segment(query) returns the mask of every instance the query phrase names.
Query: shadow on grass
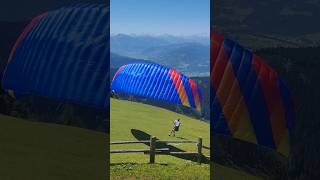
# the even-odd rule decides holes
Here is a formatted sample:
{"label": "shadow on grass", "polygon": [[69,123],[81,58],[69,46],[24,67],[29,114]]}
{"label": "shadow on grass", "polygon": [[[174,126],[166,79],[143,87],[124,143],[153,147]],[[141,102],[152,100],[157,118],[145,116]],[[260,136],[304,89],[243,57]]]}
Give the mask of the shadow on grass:
{"label": "shadow on grass", "polygon": [[[110,166],[123,166],[134,165],[138,165],[149,164],[151,163],[133,163],[129,162],[131,163],[111,163]],[[162,163],[155,163],[154,164],[163,166],[167,166],[170,164]]]}
{"label": "shadow on grass", "polygon": [[[145,140],[150,140],[151,136],[151,135],[147,133],[140,130],[135,129],[131,129],[131,132],[134,137],[138,140],[140,141]],[[184,150],[177,148],[171,145],[169,145],[165,143],[157,142],[156,144],[156,148],[168,148],[170,152],[185,152]],[[197,162],[197,157],[192,155],[176,154],[172,155],[170,156],[172,156],[186,160],[193,161],[193,162]],[[203,157],[202,158],[201,162],[205,164],[209,164],[209,162],[207,158]],[[144,144],[149,146],[151,144],[147,143],[144,143]],[[197,149],[196,145],[195,147],[195,151]]]}
{"label": "shadow on grass", "polygon": [[188,139],[181,137],[176,137],[176,138],[184,140],[188,140]]}

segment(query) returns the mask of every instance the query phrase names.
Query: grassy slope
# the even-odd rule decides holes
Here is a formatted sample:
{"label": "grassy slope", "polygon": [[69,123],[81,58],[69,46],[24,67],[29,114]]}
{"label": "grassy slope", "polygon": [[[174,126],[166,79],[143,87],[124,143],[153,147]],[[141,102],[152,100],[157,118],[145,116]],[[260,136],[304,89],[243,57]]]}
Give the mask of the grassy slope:
{"label": "grassy slope", "polygon": [[0,180],[18,180],[22,179],[27,180],[43,180],[60,179],[64,180],[75,179],[106,179],[106,135],[102,133],[77,128],[51,124],[32,122],[6,116],[0,114]]}
{"label": "grassy slope", "polygon": [[[113,99],[111,99],[110,112],[111,117],[110,121],[111,133],[110,135],[111,141],[124,140],[137,140],[131,133],[131,129],[137,129],[154,136],[162,140],[179,140],[179,137],[191,140],[196,140],[198,136],[203,138],[204,144],[208,146],[210,141],[209,124],[195,119],[160,108],[139,103],[132,102]],[[193,162],[171,156],[156,156],[156,165],[151,165],[147,164],[149,160],[147,155],[134,153],[135,154],[111,154],[111,179],[181,179],[182,176],[185,179],[209,179],[210,173],[210,168],[208,164],[199,165]],[[226,168],[215,164],[216,172],[216,177],[220,177],[223,179],[257,179],[254,177],[231,168]],[[169,137],[168,133],[172,126],[172,120],[176,118],[180,118],[182,122],[181,128],[176,137]],[[128,145],[112,145],[110,149],[145,149],[149,146],[140,144],[132,144]],[[188,151],[196,151],[196,147],[195,144],[176,144],[175,147]],[[209,151],[205,150],[204,153],[209,155]]]}

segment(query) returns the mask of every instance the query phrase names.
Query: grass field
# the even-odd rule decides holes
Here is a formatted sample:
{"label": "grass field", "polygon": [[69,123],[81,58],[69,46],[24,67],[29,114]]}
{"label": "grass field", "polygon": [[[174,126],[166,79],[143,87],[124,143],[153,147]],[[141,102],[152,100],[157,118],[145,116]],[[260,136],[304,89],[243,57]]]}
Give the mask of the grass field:
{"label": "grass field", "polygon": [[[0,180],[45,180],[93,179],[106,179],[107,149],[108,144],[106,134],[79,128],[53,124],[34,122],[24,120],[3,115],[0,115]],[[179,140],[183,139],[194,140],[199,137],[204,138],[204,145],[209,145],[209,124],[169,111],[155,107],[138,103],[111,99],[111,140],[136,140],[135,132],[142,134],[154,135],[162,140]],[[140,154],[111,154],[111,179],[179,179],[209,179],[210,171],[209,164],[205,164],[199,165],[191,160],[170,156],[156,156],[156,164],[152,165],[148,164],[148,155]],[[244,179],[253,180],[258,178],[237,170],[214,164],[214,179]],[[168,133],[171,127],[171,121],[177,117],[181,118],[182,124],[181,129],[176,137],[169,137]],[[196,151],[196,144],[170,144],[179,149],[187,151]],[[141,145],[113,145],[112,149],[148,148],[148,146],[139,144]],[[210,151],[203,151],[208,155]]]}
{"label": "grass field", "polygon": [[[198,120],[160,108],[135,102],[113,99],[111,99],[110,103],[110,137],[111,141],[132,140],[137,140],[137,135],[133,134],[138,130],[141,134],[146,134],[155,136],[161,140],[195,140],[199,137],[203,138],[204,145],[209,146],[210,139],[210,126],[208,123]],[[203,164],[199,165],[194,161],[172,156],[156,155],[156,164],[152,165],[148,164],[149,160],[149,156],[139,153],[129,154],[111,154],[111,179],[198,179],[210,179],[210,164]],[[258,179],[258,178],[237,170],[231,168],[227,168],[219,165],[215,165],[216,168],[215,179]],[[181,128],[176,137],[168,136],[169,131],[172,126],[172,119],[180,118],[182,123]],[[145,149],[150,148],[146,145],[142,144],[131,144],[129,145],[112,145],[110,149]],[[196,144],[172,144],[172,146],[185,151],[197,151]],[[204,149],[204,154],[209,155],[209,151]]]}
{"label": "grass field", "polygon": [[[152,106],[134,102],[111,99],[110,109],[110,137],[111,141],[126,140],[137,140],[131,130],[134,129],[147,134],[155,136],[161,140],[180,140],[184,139],[189,140],[195,140],[199,137],[203,137],[203,143],[208,146],[210,141],[209,136],[209,124],[204,122],[198,121],[182,115],[166,110]],[[208,164],[199,165],[195,162],[171,156],[160,155],[156,156],[156,164],[152,165],[148,164],[149,160],[149,156],[142,153],[136,153],[132,154],[111,154],[111,179],[180,179],[184,176],[184,179],[193,179],[197,177],[201,179],[209,179],[210,175],[210,168]],[[180,118],[182,123],[180,131],[176,135],[176,137],[168,136],[169,131],[172,127],[172,121],[176,118]],[[131,144],[129,145],[112,145],[110,149],[145,149],[150,148],[146,145],[142,144]],[[196,151],[197,149],[196,144],[176,144],[175,147],[187,151]],[[209,156],[209,151],[206,149],[205,153]],[[194,172],[192,175],[188,176],[189,172]]]}
{"label": "grass field", "polygon": [[106,148],[106,134],[88,130],[60,125],[34,122],[23,120],[2,115],[0,115],[0,180],[7,180],[68,180],[75,179],[79,180],[96,179],[106,179],[106,159],[107,155]]}

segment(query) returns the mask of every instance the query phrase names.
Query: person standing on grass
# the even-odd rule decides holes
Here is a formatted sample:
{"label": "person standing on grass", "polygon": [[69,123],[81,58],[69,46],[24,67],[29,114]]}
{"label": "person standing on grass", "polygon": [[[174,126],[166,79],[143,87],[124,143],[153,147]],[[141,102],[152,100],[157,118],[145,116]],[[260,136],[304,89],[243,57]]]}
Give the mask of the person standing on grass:
{"label": "person standing on grass", "polygon": [[173,128],[170,133],[169,135],[170,137],[172,133],[174,137],[175,136],[175,132],[180,130],[179,129],[179,128],[181,124],[179,117],[178,119],[174,120],[173,123]]}

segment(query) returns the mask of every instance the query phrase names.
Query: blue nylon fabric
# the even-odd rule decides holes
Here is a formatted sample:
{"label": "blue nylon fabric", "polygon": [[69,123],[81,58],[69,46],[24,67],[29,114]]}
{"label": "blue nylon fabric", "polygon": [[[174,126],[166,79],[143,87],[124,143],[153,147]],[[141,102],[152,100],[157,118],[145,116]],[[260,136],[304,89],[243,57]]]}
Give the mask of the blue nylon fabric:
{"label": "blue nylon fabric", "polygon": [[230,58],[230,62],[231,62],[235,78],[236,76],[237,78],[238,73],[241,69],[240,70],[241,61],[242,63],[244,53],[245,53],[243,48],[236,44],[235,43],[234,50],[233,52],[232,50],[232,54]]}
{"label": "blue nylon fabric", "polygon": [[108,5],[102,4],[91,4],[77,4],[71,5],[49,12],[39,21],[19,44],[15,50],[10,63],[8,63],[3,79],[3,86],[5,89],[12,90],[17,94],[22,95],[34,95],[48,97],[64,101],[103,108],[109,106],[109,57],[109,9]]}
{"label": "blue nylon fabric", "polygon": [[215,92],[213,87],[211,87],[210,102],[211,106],[210,111],[210,117],[212,122],[210,124],[211,128],[214,132],[223,134],[227,135],[231,135],[228,125],[226,121],[223,113],[221,107],[220,103],[215,99]]}
{"label": "blue nylon fabric", "polygon": [[252,68],[249,74],[248,85],[247,86],[244,94],[246,103],[249,110],[251,123],[253,125],[257,140],[258,144],[260,144],[271,148],[275,148],[275,145],[273,139],[271,125],[269,119],[269,115],[268,111],[264,97],[262,93],[262,89],[259,81],[258,78],[259,71],[257,72],[253,69]]}
{"label": "blue nylon fabric", "polygon": [[[181,105],[182,103],[179,98],[179,95],[177,91],[176,87],[171,78],[170,73],[169,75],[170,68],[162,66],[157,64],[145,63],[137,63],[133,64],[128,64],[122,67],[122,68],[114,78],[111,85],[111,89],[117,92],[136,95],[142,97],[146,97],[163,101],[165,101]],[[189,84],[189,78],[181,74],[180,75],[181,79],[186,90],[187,96],[190,101],[194,103],[190,105],[193,108],[195,108],[193,96],[191,88]]]}
{"label": "blue nylon fabric", "polygon": [[199,102],[201,105],[202,97],[202,93],[200,88],[198,87],[197,86],[197,90],[199,97]]}
{"label": "blue nylon fabric", "polygon": [[255,71],[252,66],[252,60],[253,56],[251,52],[245,50],[234,43],[234,47],[231,55],[230,60],[232,63],[235,75],[238,82],[248,110],[249,112],[250,120],[253,126],[256,137],[259,144],[264,145],[268,147],[274,148],[275,146],[273,139],[271,125],[269,119],[269,115],[260,84],[260,82],[257,77],[259,72]]}
{"label": "blue nylon fabric", "polygon": [[294,124],[294,106],[290,90],[287,88],[282,78],[280,76],[278,79],[278,86],[280,90],[281,95],[283,102],[285,112],[286,124],[289,131],[289,134],[292,136]]}

